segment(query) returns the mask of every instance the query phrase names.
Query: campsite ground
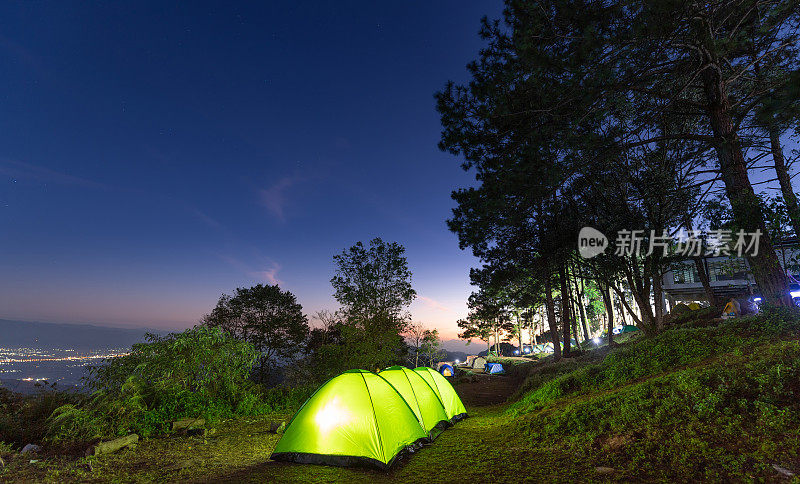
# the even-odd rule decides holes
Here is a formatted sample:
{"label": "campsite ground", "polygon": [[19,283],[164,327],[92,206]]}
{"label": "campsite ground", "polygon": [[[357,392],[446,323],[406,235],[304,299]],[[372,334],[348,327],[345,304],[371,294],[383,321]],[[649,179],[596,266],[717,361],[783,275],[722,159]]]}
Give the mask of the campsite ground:
{"label": "campsite ground", "polygon": [[140,482],[163,481],[216,482],[445,482],[467,479],[482,481],[493,475],[499,481],[515,480],[530,465],[518,454],[523,448],[513,443],[509,444],[507,436],[497,428],[504,407],[503,403],[515,390],[520,382],[509,376],[474,375],[469,381],[456,385],[470,416],[442,434],[435,442],[398,462],[390,472],[280,463],[268,460],[279,436],[269,431],[271,421],[288,415],[273,415],[227,421],[217,426],[213,435],[202,437],[159,438],[142,441],[137,448],[97,458],[77,460],[56,457],[38,462],[10,462],[3,478],[20,482],[63,482],[69,480],[88,482]]}

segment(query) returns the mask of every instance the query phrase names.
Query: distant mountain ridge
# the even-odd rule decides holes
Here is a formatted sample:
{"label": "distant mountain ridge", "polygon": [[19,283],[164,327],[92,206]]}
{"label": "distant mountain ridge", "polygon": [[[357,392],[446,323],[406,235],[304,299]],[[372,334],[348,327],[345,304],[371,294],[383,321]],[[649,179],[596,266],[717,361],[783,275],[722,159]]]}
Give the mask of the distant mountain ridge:
{"label": "distant mountain ridge", "polygon": [[108,348],[116,348],[129,347],[133,344],[143,342],[145,333],[149,332],[163,334],[167,332],[143,328],[139,329],[119,328],[87,324],[52,323],[19,321],[0,319],[0,347],[12,348],[23,347],[29,348],[90,350]]}

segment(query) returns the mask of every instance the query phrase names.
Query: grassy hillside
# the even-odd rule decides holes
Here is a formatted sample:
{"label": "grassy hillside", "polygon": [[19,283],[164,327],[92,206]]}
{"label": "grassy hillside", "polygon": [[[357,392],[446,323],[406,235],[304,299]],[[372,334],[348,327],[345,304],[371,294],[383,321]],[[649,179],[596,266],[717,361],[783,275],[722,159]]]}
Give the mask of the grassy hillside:
{"label": "grassy hillside", "polygon": [[771,477],[777,475],[773,465],[797,470],[800,447],[800,330],[796,316],[790,313],[774,313],[730,322],[710,322],[708,327],[673,329],[654,339],[640,340],[611,353],[600,362],[577,365],[573,362],[562,363],[565,373],[552,372],[548,379],[534,373],[526,384],[528,392],[508,409],[516,431],[526,436],[532,448],[553,453],[586,465],[611,467],[628,478],[682,480],[690,479],[727,480]]}
{"label": "grassy hillside", "polygon": [[212,435],[201,437],[167,437],[144,440],[137,449],[95,458],[48,457],[35,464],[6,452],[7,467],[0,474],[0,481],[158,481],[333,482],[483,482],[637,480],[660,481],[790,481],[773,466],[800,475],[800,322],[795,314],[786,311],[732,321],[690,321],[653,339],[637,338],[611,352],[605,348],[554,364],[543,360],[513,369],[513,375],[498,377],[477,375],[456,386],[472,416],[444,433],[432,444],[404,459],[389,472],[277,463],[267,459],[279,436],[267,432],[270,419],[288,415],[242,418],[221,423]]}

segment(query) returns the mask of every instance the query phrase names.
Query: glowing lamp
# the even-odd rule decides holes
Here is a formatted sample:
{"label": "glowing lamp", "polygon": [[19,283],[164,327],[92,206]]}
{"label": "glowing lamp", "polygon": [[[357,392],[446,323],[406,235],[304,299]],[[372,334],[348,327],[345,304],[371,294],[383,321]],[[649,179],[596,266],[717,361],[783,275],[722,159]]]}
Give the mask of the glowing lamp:
{"label": "glowing lamp", "polygon": [[351,417],[350,413],[343,407],[339,404],[339,396],[333,398],[323,407],[317,412],[314,419],[321,432],[326,433],[338,426],[347,423]]}

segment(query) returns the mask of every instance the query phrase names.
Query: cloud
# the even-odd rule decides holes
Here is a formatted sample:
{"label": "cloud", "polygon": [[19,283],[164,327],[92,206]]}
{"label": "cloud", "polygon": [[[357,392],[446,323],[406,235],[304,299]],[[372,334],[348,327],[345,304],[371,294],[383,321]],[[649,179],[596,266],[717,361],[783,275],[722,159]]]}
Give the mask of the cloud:
{"label": "cloud", "polygon": [[226,255],[218,255],[221,259],[236,269],[249,277],[260,281],[264,281],[274,285],[283,285],[283,282],[277,276],[282,267],[276,262],[263,257],[264,262],[255,266],[244,262],[234,257]]}
{"label": "cloud", "polygon": [[285,220],[285,210],[287,203],[287,196],[286,191],[300,180],[296,177],[284,177],[268,188],[260,190],[259,195],[261,204],[278,219],[282,221]]}
{"label": "cloud", "polygon": [[272,262],[270,268],[264,270],[252,272],[250,276],[256,279],[264,280],[268,282],[273,285],[283,285],[282,281],[277,277],[277,273],[280,271],[281,267],[279,264]]}
{"label": "cloud", "polygon": [[421,302],[428,307],[435,310],[445,312],[453,312],[450,308],[435,300],[434,299],[419,295],[418,297]]}
{"label": "cloud", "polygon": [[211,228],[219,230],[223,230],[224,228],[220,222],[213,218],[209,216],[201,210],[191,207],[187,207],[191,214]]}
{"label": "cloud", "polygon": [[10,176],[22,179],[30,179],[46,183],[53,183],[67,185],[72,185],[93,188],[107,189],[111,188],[107,185],[83,178],[71,175],[36,165],[26,163],[7,159],[0,159],[0,172]]}

